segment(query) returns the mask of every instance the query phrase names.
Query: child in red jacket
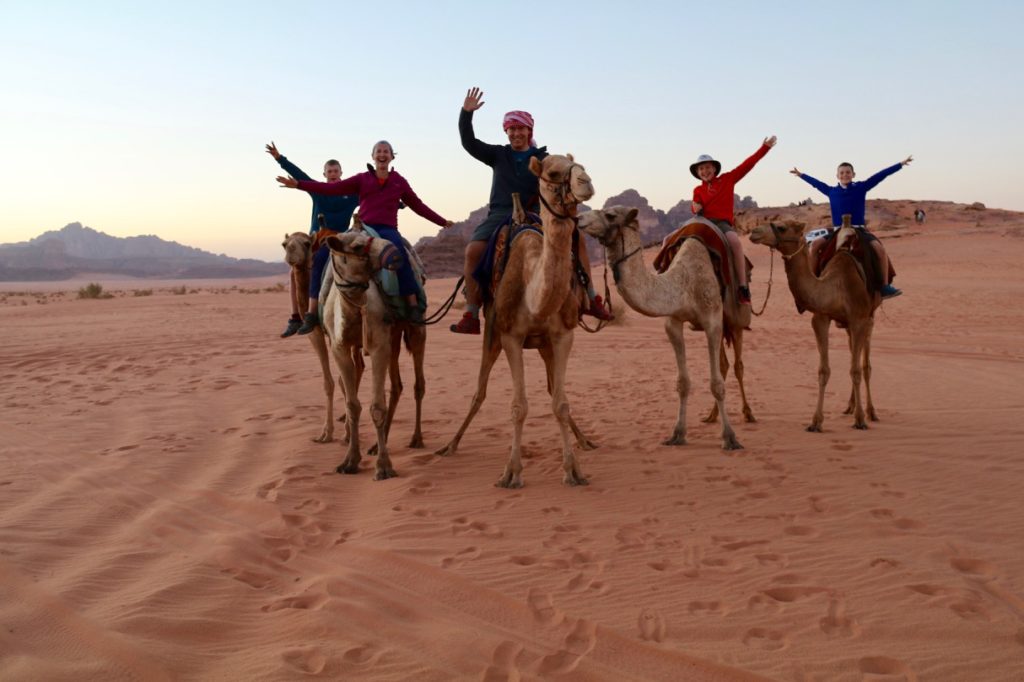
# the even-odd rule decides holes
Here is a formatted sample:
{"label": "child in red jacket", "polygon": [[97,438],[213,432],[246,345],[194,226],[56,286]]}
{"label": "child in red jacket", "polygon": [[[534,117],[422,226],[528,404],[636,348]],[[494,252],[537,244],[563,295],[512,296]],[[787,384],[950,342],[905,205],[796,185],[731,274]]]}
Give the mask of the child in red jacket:
{"label": "child in red jacket", "polygon": [[721,174],[721,163],[706,154],[701,156],[690,167],[691,174],[702,182],[693,191],[692,209],[695,214],[700,215],[716,224],[724,234],[732,251],[739,292],[739,303],[744,304],[751,304],[742,245],[734,227],[734,187],[776,143],[776,137],[765,138],[759,150],[731,171]]}

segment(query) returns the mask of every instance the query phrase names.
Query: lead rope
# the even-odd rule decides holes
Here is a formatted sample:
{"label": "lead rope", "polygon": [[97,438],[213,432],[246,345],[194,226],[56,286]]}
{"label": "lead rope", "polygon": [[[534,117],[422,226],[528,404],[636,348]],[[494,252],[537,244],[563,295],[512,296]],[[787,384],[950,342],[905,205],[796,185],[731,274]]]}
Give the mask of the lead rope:
{"label": "lead rope", "polygon": [[[607,249],[602,249],[604,252],[604,300],[607,306],[607,310],[614,315],[614,310],[612,304],[610,293],[610,287],[608,281],[608,275],[609,267],[608,262]],[[607,320],[599,319],[595,328],[591,328],[581,316],[578,321],[578,325],[588,333],[596,333],[602,330],[611,321]]]}
{"label": "lead rope", "polygon": [[770,296],[772,285],[773,277],[774,259],[775,249],[771,249],[770,272],[768,285],[764,301],[760,311],[752,311],[753,315],[760,316],[764,313]]}
{"label": "lead rope", "polygon": [[452,307],[460,289],[464,281],[464,277],[460,276],[451,295],[448,298],[438,309],[423,321],[422,325],[430,325],[438,323],[442,320]]}

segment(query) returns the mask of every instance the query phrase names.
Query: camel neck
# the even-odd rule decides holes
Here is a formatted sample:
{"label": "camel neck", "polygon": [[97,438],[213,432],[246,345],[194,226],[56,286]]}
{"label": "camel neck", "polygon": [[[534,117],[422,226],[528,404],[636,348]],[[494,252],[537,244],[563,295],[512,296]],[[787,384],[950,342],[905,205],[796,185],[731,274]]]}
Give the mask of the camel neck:
{"label": "camel neck", "polygon": [[543,246],[540,258],[527,286],[526,299],[528,307],[535,318],[543,319],[554,315],[561,307],[570,291],[572,278],[572,234],[575,229],[575,221],[557,218],[544,206],[541,212],[543,228]]}
{"label": "camel neck", "polygon": [[[679,281],[672,280],[664,274],[657,274],[647,268],[642,253],[642,244],[639,233],[630,229],[623,232],[621,239],[615,239],[607,249],[609,267],[617,263],[618,278],[616,282],[619,293],[631,308],[644,315],[651,317],[669,316],[679,311]],[[679,270],[678,275],[686,280],[688,273],[684,270]]]}

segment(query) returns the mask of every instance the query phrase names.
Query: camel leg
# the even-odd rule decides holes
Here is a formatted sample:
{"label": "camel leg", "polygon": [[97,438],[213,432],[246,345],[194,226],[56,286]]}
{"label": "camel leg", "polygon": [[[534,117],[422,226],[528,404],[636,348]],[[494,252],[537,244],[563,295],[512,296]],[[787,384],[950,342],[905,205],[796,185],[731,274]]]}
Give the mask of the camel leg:
{"label": "camel leg", "polygon": [[359,436],[358,429],[361,407],[358,397],[358,373],[349,348],[339,348],[332,346],[333,354],[339,370],[340,379],[346,403],[346,426],[348,433],[348,447],[345,458],[336,469],[337,473],[353,474],[358,473],[361,456],[359,449]]}
{"label": "camel leg", "polygon": [[863,322],[851,323],[848,330],[851,338],[851,359],[850,374],[855,403],[854,414],[854,428],[863,430],[868,428],[865,418],[865,413],[861,402],[860,387],[862,376],[861,357],[866,329]]}
{"label": "camel leg", "polygon": [[[587,438],[579,428],[570,413],[568,419],[569,427],[576,439],[576,443],[579,448],[583,450],[592,450],[598,448],[597,444]],[[546,346],[538,349],[539,353],[544,361],[547,375],[547,387],[549,395],[553,395],[553,360],[552,349]]]}
{"label": "camel leg", "polygon": [[[728,376],[729,363],[724,343],[723,341],[720,351],[720,369],[724,380]],[[717,402],[715,402],[707,416],[702,419],[702,423],[715,423],[717,420],[719,411]]]}
{"label": "camel leg", "polygon": [[496,486],[508,488],[519,488],[523,486],[522,476],[521,447],[523,426],[528,412],[528,405],[526,396],[523,358],[522,339],[506,335],[502,335],[501,343],[509,364],[513,382],[514,391],[511,412],[513,427],[513,433],[509,459]]}
{"label": "camel leg", "polygon": [[569,355],[573,342],[573,333],[567,333],[553,339],[550,355],[550,365],[548,372],[552,379],[551,394],[553,414],[558,422],[562,439],[563,455],[563,483],[570,486],[587,485],[588,481],[581,472],[579,463],[574,452],[570,435],[571,412],[565,391],[565,379]]}
{"label": "camel leg", "polygon": [[819,354],[819,366],[818,373],[819,393],[816,410],[811,423],[806,430],[810,432],[822,432],[824,391],[830,376],[830,370],[828,358],[828,334],[830,323],[828,316],[816,312],[812,319],[812,327],[814,331]]}
{"label": "camel leg", "polygon": [[[485,345],[483,349],[476,391],[472,399],[469,411],[458,431],[448,444],[434,453],[443,456],[454,455],[465,432],[486,398],[489,376],[494,365],[501,353],[501,346],[496,338],[489,345]],[[485,334],[485,344],[487,339]]]}
{"label": "camel leg", "polygon": [[[851,387],[847,406],[843,413],[845,415],[850,415],[854,414],[856,401],[855,400],[855,391],[853,386],[851,384]],[[847,335],[848,343],[848,347],[852,358],[853,350],[853,336],[848,331]]]}
{"label": "camel leg", "polygon": [[723,450],[738,450],[744,448],[737,439],[729,421],[725,406],[725,384],[724,377],[716,361],[719,349],[723,347],[722,328],[721,324],[708,321],[704,326],[707,342],[707,347],[709,358],[711,391],[720,412],[722,424],[721,436]]}
{"label": "camel leg", "polygon": [[384,480],[398,475],[393,468],[388,450],[386,429],[388,412],[385,401],[385,379],[390,367],[392,354],[391,344],[386,342],[380,343],[375,347],[371,349],[371,368],[372,384],[371,417],[377,434],[377,459],[374,480]]}
{"label": "camel leg", "polygon": [[665,320],[665,330],[675,353],[677,365],[677,391],[679,398],[679,405],[676,424],[672,434],[669,438],[662,442],[662,445],[686,445],[686,419],[687,401],[690,390],[690,381],[686,364],[686,355],[683,334],[684,323],[676,318],[668,317]]}
{"label": "camel leg", "polygon": [[[744,382],[744,364],[742,358],[743,352],[743,333],[742,329],[734,329],[733,351],[734,355],[734,374],[737,378],[742,404],[742,410],[745,422],[750,423],[756,423],[756,419],[753,414],[746,396]],[[723,381],[725,378],[725,373],[723,373]]]}
{"label": "camel leg", "polygon": [[871,339],[873,328],[873,320],[869,319],[867,322],[867,328],[863,342],[862,354],[863,360],[862,359],[863,374],[866,397],[866,410],[868,419],[875,422],[879,421],[873,405],[870,386],[870,382],[872,371],[870,357]]}
{"label": "camel leg", "polygon": [[[388,405],[384,428],[385,441],[389,439],[391,426],[403,388],[399,366],[402,332],[398,325],[392,325],[390,329],[390,355],[388,365],[388,376],[390,388],[388,395]],[[373,456],[377,454],[378,448],[375,443],[368,451],[368,455]]]}
{"label": "camel leg", "polygon": [[421,428],[422,402],[425,395],[425,380],[424,367],[426,332],[425,328],[417,326],[409,326],[409,345],[413,359],[414,369],[415,424],[414,431],[409,443],[409,448],[424,448],[424,443]]}
{"label": "camel leg", "polygon": [[320,443],[326,443],[333,440],[334,419],[333,414],[333,402],[335,381],[331,370],[325,336],[321,329],[317,329],[309,335],[310,341],[317,355],[321,368],[326,405],[326,415],[321,434],[311,440]]}

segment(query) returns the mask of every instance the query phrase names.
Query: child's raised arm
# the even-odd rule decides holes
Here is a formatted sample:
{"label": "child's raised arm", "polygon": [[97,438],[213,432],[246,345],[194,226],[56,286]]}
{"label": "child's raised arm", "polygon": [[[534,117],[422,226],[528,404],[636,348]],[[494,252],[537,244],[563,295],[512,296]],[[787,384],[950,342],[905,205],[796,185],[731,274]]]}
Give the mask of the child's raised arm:
{"label": "child's raised arm", "polygon": [[831,188],[824,183],[812,177],[801,172],[795,167],[790,172],[806,182],[816,189],[827,196],[828,196]]}
{"label": "child's raised arm", "polygon": [[865,192],[869,191],[879,184],[882,180],[900,170],[903,166],[908,164],[913,160],[912,156],[908,156],[905,160],[884,169],[874,174],[862,183]]}

